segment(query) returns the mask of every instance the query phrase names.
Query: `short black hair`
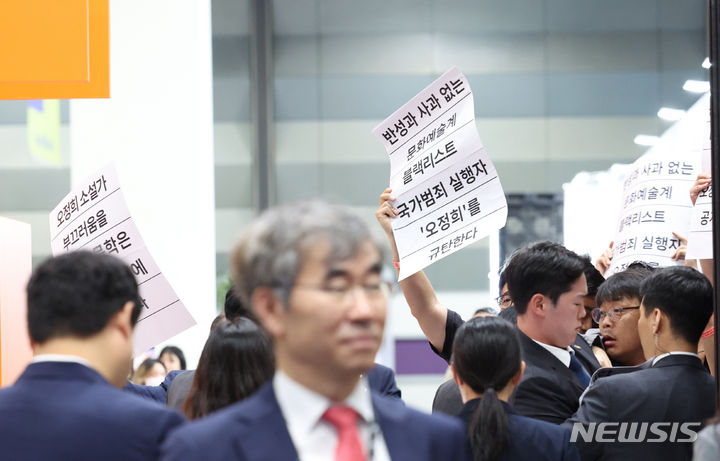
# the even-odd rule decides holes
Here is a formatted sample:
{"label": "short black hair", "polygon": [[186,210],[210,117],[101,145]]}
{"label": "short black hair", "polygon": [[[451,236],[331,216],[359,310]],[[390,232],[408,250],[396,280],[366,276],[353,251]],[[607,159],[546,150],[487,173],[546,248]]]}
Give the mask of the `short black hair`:
{"label": "short black hair", "polygon": [[227,291],[224,304],[224,308],[225,318],[231,322],[237,318],[241,317],[245,317],[250,319],[257,323],[257,320],[253,311],[247,307],[238,295],[233,285]]}
{"label": "short black hair", "polygon": [[613,274],[599,287],[595,300],[598,307],[608,302],[613,302],[618,301],[624,298],[635,298],[640,299],[640,287],[648,274],[643,271],[635,270],[627,270]]}
{"label": "short black hair", "polygon": [[77,251],[48,259],[38,266],[28,282],[27,289],[27,314],[29,335],[34,342],[42,343],[52,338],[70,336],[86,338],[99,332],[105,328],[111,318],[129,301],[135,303],[130,320],[133,327],[137,321],[143,305],[139,294],[137,282],[130,268],[120,260],[112,256],[85,251]]}
{"label": "short black hair", "polygon": [[605,279],[601,273],[595,268],[589,256],[584,256],[583,258],[585,265],[583,273],[585,274],[588,290],[587,296],[596,296],[599,288],[603,283]]}
{"label": "short black hair", "polygon": [[178,357],[180,364],[180,370],[186,370],[186,359],[182,350],[176,346],[170,345],[163,348],[157,358],[162,358],[162,354],[168,353],[172,354]]}
{"label": "short black hair", "polygon": [[514,253],[505,269],[505,276],[513,303],[519,315],[525,314],[531,297],[539,293],[549,297],[553,303],[557,302],[560,295],[570,290],[570,286],[583,275],[585,266],[583,259],[575,253],[559,244],[547,241],[529,245],[518,250]]}
{"label": "short black hair", "polygon": [[691,344],[697,344],[713,312],[713,290],[711,284],[705,276],[692,268],[685,266],[673,266],[655,270],[642,284],[639,293],[647,316],[656,308],[668,316],[672,332]]}

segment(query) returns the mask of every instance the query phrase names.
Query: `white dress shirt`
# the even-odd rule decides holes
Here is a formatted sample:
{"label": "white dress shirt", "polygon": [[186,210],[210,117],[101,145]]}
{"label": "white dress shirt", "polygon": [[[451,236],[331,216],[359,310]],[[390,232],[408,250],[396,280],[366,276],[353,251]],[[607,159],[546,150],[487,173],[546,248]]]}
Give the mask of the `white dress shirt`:
{"label": "white dress shirt", "polygon": [[[338,404],[296,382],[279,369],[273,377],[273,386],[278,403],[286,423],[288,431],[301,461],[335,461],[335,450],[338,439],[336,428],[330,423],[321,418],[324,413],[332,404]],[[390,461],[390,457],[379,426],[375,421],[374,412],[366,378],[362,378],[347,400],[338,403],[352,408],[359,414],[358,423],[360,440],[369,458],[368,445],[373,442],[372,461]]]}
{"label": "white dress shirt", "polygon": [[562,363],[569,368],[571,360],[570,354],[572,353],[570,346],[564,349],[556,346],[552,346],[535,340],[532,340],[544,348],[554,356]]}
{"label": "white dress shirt", "polygon": [[655,357],[653,360],[652,365],[653,366],[659,361],[671,355],[685,355],[697,357],[699,361],[701,359],[700,358],[698,354],[688,352],[678,351],[673,351],[675,352],[671,352],[665,353]]}
{"label": "white dress shirt", "polygon": [[51,362],[62,362],[77,363],[85,366],[92,369],[90,362],[83,358],[78,356],[61,354],[40,354],[33,357],[32,363]]}

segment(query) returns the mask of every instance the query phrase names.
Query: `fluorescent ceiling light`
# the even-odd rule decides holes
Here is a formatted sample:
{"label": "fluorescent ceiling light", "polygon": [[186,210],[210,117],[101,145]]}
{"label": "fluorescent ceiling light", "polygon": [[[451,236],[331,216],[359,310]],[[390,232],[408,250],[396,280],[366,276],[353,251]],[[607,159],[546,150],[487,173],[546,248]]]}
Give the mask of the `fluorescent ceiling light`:
{"label": "fluorescent ceiling light", "polygon": [[657,116],[665,120],[672,121],[676,121],[681,119],[685,115],[685,111],[683,110],[663,107],[658,111]]}
{"label": "fluorescent ceiling light", "polygon": [[659,140],[658,136],[647,135],[643,135],[641,134],[634,137],[634,143],[643,146],[652,146],[656,144]]}
{"label": "fluorescent ceiling light", "polygon": [[710,91],[710,85],[708,81],[691,80],[687,80],[683,86],[683,90],[694,93],[704,93]]}
{"label": "fluorescent ceiling light", "polygon": [[711,66],[710,62],[709,57],[706,57],[702,64],[702,67],[706,69],[709,69]]}

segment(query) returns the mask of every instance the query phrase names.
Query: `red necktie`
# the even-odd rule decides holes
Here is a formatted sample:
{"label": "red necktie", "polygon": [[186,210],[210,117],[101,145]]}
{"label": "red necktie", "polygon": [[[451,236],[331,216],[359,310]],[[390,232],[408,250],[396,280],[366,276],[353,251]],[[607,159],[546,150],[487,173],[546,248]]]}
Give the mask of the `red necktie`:
{"label": "red necktie", "polygon": [[322,418],[337,428],[338,440],[335,453],[335,461],[365,461],[365,458],[360,440],[357,424],[358,415],[355,410],[349,407],[337,405],[339,406],[332,406],[326,410]]}

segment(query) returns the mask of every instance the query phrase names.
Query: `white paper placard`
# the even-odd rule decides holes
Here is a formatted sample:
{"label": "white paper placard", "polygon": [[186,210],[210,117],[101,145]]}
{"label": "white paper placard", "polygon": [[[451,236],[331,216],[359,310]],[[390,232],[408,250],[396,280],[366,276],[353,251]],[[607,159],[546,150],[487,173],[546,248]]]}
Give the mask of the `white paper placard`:
{"label": "white paper placard", "polygon": [[506,199],[496,170],[481,142],[475,123],[473,95],[466,77],[454,66],[376,127],[373,132],[383,143],[389,156],[391,168],[389,184],[396,199],[394,205],[401,214],[391,221],[400,257],[399,281],[505,226],[507,215]]}
{"label": "white paper placard", "polygon": [[134,332],[134,351],[136,355],[189,328],[196,323],[156,264],[134,223],[121,190],[117,174],[113,165],[109,164],[68,194],[50,214],[51,244],[53,256],[69,251],[84,250],[108,254],[118,257],[129,265],[137,280],[144,305]]}
{"label": "white paper placard", "polygon": [[693,152],[670,152],[657,147],[639,158],[628,171],[624,184],[622,206],[614,243],[612,264],[605,275],[607,277],[626,268],[632,262],[643,261],[656,266],[665,266],[683,264],[671,258],[682,243],[672,234],[688,235],[690,214],[692,207],[689,196],[689,190],[697,175],[699,159]]}
{"label": "white paper placard", "polygon": [[[692,211],[686,258],[691,259],[713,259],[713,253],[712,196],[712,186],[699,193]],[[706,95],[701,101],[702,104],[700,108],[703,112],[704,116],[703,142],[701,158],[702,172],[711,176],[711,126],[709,102],[709,95]]]}

